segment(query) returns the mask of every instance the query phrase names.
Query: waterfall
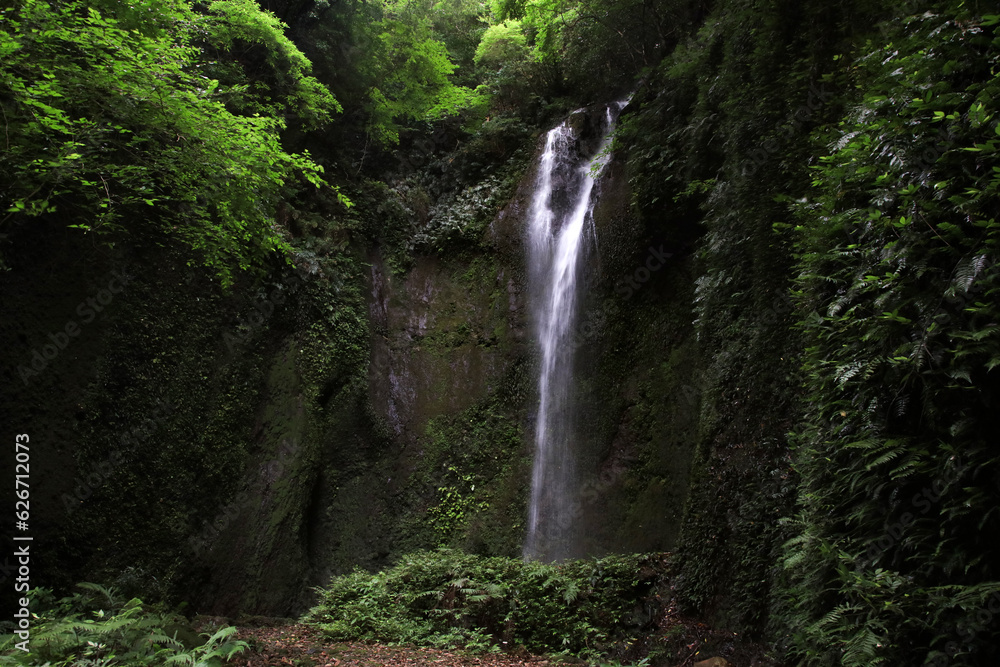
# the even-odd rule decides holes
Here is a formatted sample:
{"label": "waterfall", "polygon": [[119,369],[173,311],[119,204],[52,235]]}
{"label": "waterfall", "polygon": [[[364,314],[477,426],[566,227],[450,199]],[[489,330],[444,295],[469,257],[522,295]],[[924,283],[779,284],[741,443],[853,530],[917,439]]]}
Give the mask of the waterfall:
{"label": "waterfall", "polygon": [[621,102],[606,107],[601,141],[594,155],[578,155],[579,138],[570,118],[548,132],[544,151],[541,157],[528,222],[528,262],[535,331],[540,353],[539,402],[535,425],[534,454],[527,534],[523,554],[525,559],[558,560],[573,555],[574,521],[582,510],[575,488],[573,403],[571,399],[578,282],[585,230],[593,224],[594,184],[606,160],[605,152],[616,116],[627,103]]}

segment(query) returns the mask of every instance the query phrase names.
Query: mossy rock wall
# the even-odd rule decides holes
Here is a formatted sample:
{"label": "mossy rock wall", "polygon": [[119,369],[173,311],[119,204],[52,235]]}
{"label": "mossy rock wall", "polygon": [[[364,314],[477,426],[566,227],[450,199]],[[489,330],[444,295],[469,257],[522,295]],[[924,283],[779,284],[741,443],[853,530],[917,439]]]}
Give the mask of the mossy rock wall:
{"label": "mossy rock wall", "polygon": [[[33,525],[40,544],[38,584],[65,588],[82,579],[100,580],[146,598],[186,599],[199,611],[228,614],[294,614],[309,604],[310,587],[357,566],[377,569],[405,550],[454,542],[485,552],[514,554],[519,550],[527,473],[521,410],[529,390],[519,267],[502,264],[488,252],[469,251],[447,258],[417,257],[407,273],[389,274],[375,249],[350,249],[332,262],[299,257],[299,269],[278,265],[260,280],[247,278],[226,295],[208,273],[187,266],[172,246],[147,251],[125,247],[112,256],[76,253],[78,241],[39,227],[36,246],[49,252],[23,256],[3,280],[3,345],[10,353],[2,399],[11,427],[33,437]],[[82,331],[42,367],[31,369],[32,350],[43,350],[71,319]],[[128,283],[84,325],[75,309],[100,293],[121,272]]]}
{"label": "mossy rock wall", "polygon": [[[117,255],[69,261],[76,239],[45,239],[62,250],[43,262],[28,257],[4,277],[4,342],[20,360],[95,289],[113,268],[133,276],[127,287],[81,336],[63,368],[18,393],[8,381],[3,398],[14,416],[58,444],[39,453],[39,529],[46,535],[44,585],[69,586],[75,579],[98,579],[148,597],[189,600],[197,610],[220,614],[295,614],[310,603],[310,588],[357,566],[376,570],[414,549],[447,545],[486,555],[519,556],[524,536],[537,382],[526,295],[523,236],[535,175],[529,166],[506,206],[485,226],[480,240],[389,263],[377,242],[359,243],[327,258],[300,254],[297,269],[280,265],[224,294],[208,273],[187,267],[176,250],[121,248]],[[695,338],[695,286],[699,276],[696,224],[680,215],[661,221],[636,204],[634,174],[626,161],[615,158],[601,177],[577,336],[579,504],[574,534],[578,555],[677,549],[685,507],[714,492],[704,464],[691,468],[696,448],[706,441],[703,348]],[[119,449],[118,464],[65,508],[81,471],[88,474]],[[688,500],[691,474],[701,481],[695,500]]]}
{"label": "mossy rock wall", "polygon": [[[169,244],[150,252],[124,247],[114,256],[77,252],[79,240],[38,229],[37,248],[48,248],[46,259],[19,255],[21,263],[3,277],[3,343],[14,361],[1,397],[12,428],[31,434],[33,443],[33,517],[38,559],[36,585],[66,587],[81,579],[104,581],[143,597],[185,598],[204,611],[286,614],[301,604],[299,596],[314,569],[313,501],[322,453],[339,422],[348,421],[358,440],[377,441],[373,425],[347,410],[347,418],[330,405],[363,405],[368,331],[360,289],[337,288],[338,281],[361,282],[348,269],[341,274],[277,267],[261,281],[247,281],[225,295],[205,271],[188,268]],[[82,331],[26,385],[18,378],[17,366],[71,319]],[[113,275],[126,276],[127,282],[94,317],[76,305],[102,297]]]}

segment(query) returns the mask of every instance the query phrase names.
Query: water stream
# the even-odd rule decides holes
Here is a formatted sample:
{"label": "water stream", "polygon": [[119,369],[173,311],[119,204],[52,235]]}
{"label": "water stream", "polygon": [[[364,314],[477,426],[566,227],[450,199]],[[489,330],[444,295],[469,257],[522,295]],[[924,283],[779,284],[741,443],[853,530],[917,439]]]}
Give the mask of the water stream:
{"label": "water stream", "polygon": [[552,561],[574,556],[575,520],[583,510],[575,491],[577,478],[574,463],[574,406],[571,398],[579,281],[587,231],[593,225],[592,214],[596,200],[594,185],[606,159],[605,152],[616,117],[626,103],[622,102],[607,106],[603,119],[600,144],[592,155],[579,155],[579,124],[572,116],[548,133],[540,163],[528,221],[528,261],[536,340],[540,350],[539,401],[535,429],[533,470],[527,533],[523,554],[525,559]]}

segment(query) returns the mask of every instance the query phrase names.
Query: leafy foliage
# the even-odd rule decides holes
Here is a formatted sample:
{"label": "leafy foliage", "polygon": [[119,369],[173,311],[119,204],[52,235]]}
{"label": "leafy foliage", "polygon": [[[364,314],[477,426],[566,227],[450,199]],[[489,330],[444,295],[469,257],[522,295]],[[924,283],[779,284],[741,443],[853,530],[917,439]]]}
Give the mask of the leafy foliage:
{"label": "leafy foliage", "polygon": [[[25,0],[3,10],[0,37],[5,154],[0,170],[5,227],[57,220],[83,232],[98,233],[110,244],[127,235],[139,240],[172,235],[191,247],[202,262],[216,269],[228,285],[234,265],[244,270],[289,247],[274,226],[274,211],[285,183],[297,177],[323,188],[322,169],[306,154],[289,153],[282,149],[277,133],[285,127],[284,112],[292,109],[313,125],[323,123],[337,107],[335,100],[308,72],[308,61],[281,33],[281,24],[247,0],[214,1],[203,15],[184,2],[158,3],[141,12],[123,8],[121,20],[115,14],[117,3],[104,12],[86,3]],[[238,43],[263,44],[276,84],[273,88],[248,76],[228,53]],[[221,60],[205,60],[208,51]]]}
{"label": "leafy foliage", "polygon": [[997,210],[1000,182],[997,68],[1000,64],[1000,16],[975,16],[947,3],[887,28],[890,44],[869,42],[856,53],[848,77],[864,96],[835,129],[816,137],[829,141],[830,153],[815,168],[814,192],[796,205],[797,298],[806,340],[804,422],[796,431],[796,466],[802,475],[796,537],[786,545],[786,566],[793,577],[791,618],[796,650],[804,664],[979,664],[979,657],[997,650],[996,634],[980,621],[1000,592],[1000,574],[983,538],[1000,528],[1000,455],[996,448],[995,411],[1000,392],[1000,330]]}
{"label": "leafy foliage", "polygon": [[435,26],[434,17],[442,18],[440,12],[432,12],[426,4],[417,0],[399,0],[383,5],[380,16],[363,32],[364,56],[359,65],[359,71],[371,86],[370,92],[368,133],[381,144],[398,144],[401,123],[437,119],[477,105],[479,99],[474,90],[454,83],[452,77],[457,68],[442,37],[440,24]]}
{"label": "leafy foliage", "polygon": [[36,589],[28,594],[32,604],[32,632],[28,653],[12,647],[19,639],[13,634],[0,639],[0,665],[48,665],[54,667],[73,665],[111,666],[166,665],[189,665],[193,667],[217,667],[248,648],[246,643],[231,638],[236,631],[235,627],[224,627],[212,634],[204,634],[200,645],[186,646],[178,637],[180,629],[185,629],[185,634],[192,635],[183,617],[158,613],[149,609],[137,597],[125,602],[118,599],[115,591],[96,584],[82,583],[78,585],[84,592],[56,600],[47,589]]}
{"label": "leafy foliage", "polygon": [[717,2],[703,21],[683,24],[690,32],[675,35],[680,42],[638,89],[623,117],[615,143],[627,156],[634,208],[648,237],[690,256],[697,276],[692,304],[699,368],[688,391],[696,422],[696,452],[678,552],[677,596],[682,610],[702,613],[718,626],[763,636],[771,623],[777,636],[785,632],[783,615],[770,604],[781,587],[780,546],[789,533],[776,519],[790,512],[796,484],[785,437],[794,415],[790,377],[800,341],[790,332],[792,304],[787,294],[790,258],[787,245],[772,232],[772,221],[785,213],[776,199],[806,190],[811,128],[838,112],[838,101],[832,89],[821,96],[820,78],[845,35],[834,29],[856,7],[851,3],[759,3]]}
{"label": "leafy foliage", "polygon": [[531,37],[536,59],[550,67],[549,81],[582,101],[597,95],[621,94],[640,71],[656,64],[672,44],[674,31],[682,27],[693,3],[677,2],[670,0],[647,1],[595,0],[528,0],[515,7],[510,5],[498,7],[502,18],[519,18]]}
{"label": "leafy foliage", "polygon": [[476,64],[483,64],[491,66],[501,66],[513,61],[523,59],[527,56],[527,40],[520,21],[510,19],[501,23],[490,26],[484,33],[476,49],[475,58]]}
{"label": "leafy foliage", "polygon": [[[208,14],[205,27],[211,36],[209,42],[215,54],[226,60],[226,54],[238,47],[253,46],[262,47],[264,60],[272,82],[261,80],[251,82],[235,80],[234,84],[254,89],[252,94],[257,104],[245,104],[246,109],[257,113],[279,117],[284,113],[296,113],[307,129],[318,129],[331,121],[331,112],[342,112],[342,107],[322,84],[309,75],[311,64],[301,51],[282,33],[285,27],[274,15],[260,10],[256,4],[247,0],[215,0],[208,5]],[[204,65],[211,69],[216,63],[209,62]]]}
{"label": "leafy foliage", "polygon": [[642,605],[655,605],[653,593],[658,583],[659,560],[653,556],[615,556],[592,561],[575,561],[562,564],[525,563],[516,559],[477,557],[443,549],[435,552],[418,552],[402,558],[394,568],[372,575],[359,571],[335,578],[321,593],[321,603],[311,611],[306,620],[319,625],[331,638],[398,642],[497,650],[521,645],[538,653],[563,651],[583,655],[595,655],[629,639],[652,614]]}

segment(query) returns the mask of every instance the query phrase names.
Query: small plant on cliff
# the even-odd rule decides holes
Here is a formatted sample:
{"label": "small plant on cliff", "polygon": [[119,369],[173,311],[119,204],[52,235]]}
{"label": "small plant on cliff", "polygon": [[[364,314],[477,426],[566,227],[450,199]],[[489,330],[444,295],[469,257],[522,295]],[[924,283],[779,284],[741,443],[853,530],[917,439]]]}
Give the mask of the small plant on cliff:
{"label": "small plant on cliff", "polygon": [[[429,519],[440,541],[441,546],[445,546],[454,533],[467,524],[472,514],[484,512],[489,509],[489,504],[484,501],[476,502],[474,495],[476,487],[472,474],[466,474],[461,476],[461,482],[451,485],[439,487],[437,491],[440,501],[437,505],[428,510]],[[458,474],[454,466],[449,466],[449,472]]]}

